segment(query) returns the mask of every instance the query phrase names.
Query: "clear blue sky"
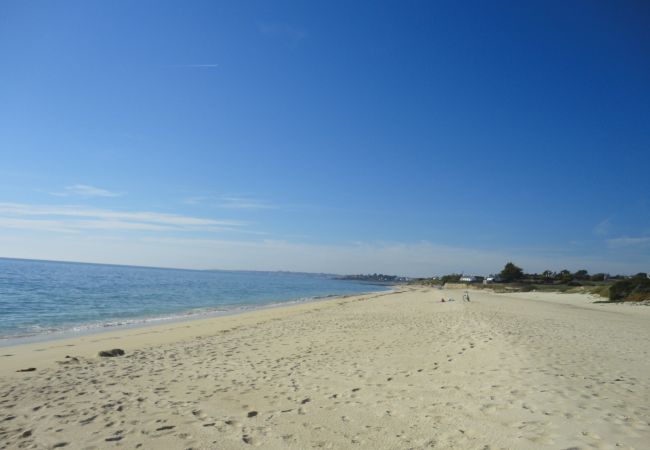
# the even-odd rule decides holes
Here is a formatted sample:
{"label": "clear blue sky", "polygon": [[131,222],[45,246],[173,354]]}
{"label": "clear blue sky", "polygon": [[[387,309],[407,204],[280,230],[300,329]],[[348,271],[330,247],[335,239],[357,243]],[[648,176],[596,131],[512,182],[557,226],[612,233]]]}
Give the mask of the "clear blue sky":
{"label": "clear blue sky", "polygon": [[483,2],[437,2],[63,1],[4,1],[0,3],[0,256],[206,268],[279,269],[336,272],[384,272],[419,275],[456,271],[497,272],[510,258],[529,271],[564,268],[627,273],[650,270],[650,7],[647,2]]}

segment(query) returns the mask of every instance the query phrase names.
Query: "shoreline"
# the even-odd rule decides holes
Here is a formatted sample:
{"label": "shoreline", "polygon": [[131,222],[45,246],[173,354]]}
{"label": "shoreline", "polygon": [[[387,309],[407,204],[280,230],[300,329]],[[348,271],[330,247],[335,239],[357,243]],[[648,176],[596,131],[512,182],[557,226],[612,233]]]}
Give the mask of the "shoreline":
{"label": "shoreline", "polygon": [[[429,449],[519,448],[644,448],[650,437],[650,362],[646,345],[650,338],[650,309],[592,303],[592,299],[582,294],[472,292],[470,303],[461,301],[463,290],[442,290],[402,285],[400,290],[345,297],[131,330],[114,330],[100,335],[3,348],[0,357],[0,448],[106,448],[117,446],[133,448],[264,449],[345,448],[384,450],[399,448]],[[123,356],[102,359],[97,352],[114,348],[126,350]],[[440,296],[453,297],[457,301],[440,303]]]}
{"label": "shoreline", "polygon": [[[353,301],[377,295],[388,295],[398,292],[399,285],[393,289],[384,291],[374,291],[357,294],[335,295],[261,305],[245,309],[226,311],[221,314],[199,314],[189,317],[177,317],[162,322],[119,325],[108,328],[98,328],[78,333],[72,332],[68,335],[51,335],[34,337],[37,339],[24,342],[0,342],[0,377],[35,365],[50,366],[55,362],[64,359],[69,353],[80,352],[85,357],[96,357],[99,351],[108,350],[108,346],[100,343],[105,342],[123,342],[130,339],[128,347],[154,345],[173,342],[215,332],[216,333],[228,327],[227,318],[247,323],[267,320],[274,317],[273,312],[277,311],[280,318],[293,314],[299,314],[313,305],[344,300]],[[28,364],[31,360],[29,354],[39,359],[39,363]],[[191,332],[182,332],[191,328]],[[39,352],[35,356],[32,352]]]}
{"label": "shoreline", "polygon": [[166,315],[138,317],[108,320],[104,322],[94,322],[65,326],[61,329],[28,335],[20,335],[16,336],[8,335],[0,336],[0,353],[3,348],[27,344],[43,343],[65,339],[71,339],[114,331],[127,330],[174,324],[189,321],[232,316],[255,311],[323,301],[351,296],[368,295],[374,293],[385,293],[392,292],[399,286],[394,284],[392,290],[388,285],[385,291],[373,291],[350,294],[333,294],[271,302],[262,304],[240,305],[229,305],[211,308],[196,308]]}

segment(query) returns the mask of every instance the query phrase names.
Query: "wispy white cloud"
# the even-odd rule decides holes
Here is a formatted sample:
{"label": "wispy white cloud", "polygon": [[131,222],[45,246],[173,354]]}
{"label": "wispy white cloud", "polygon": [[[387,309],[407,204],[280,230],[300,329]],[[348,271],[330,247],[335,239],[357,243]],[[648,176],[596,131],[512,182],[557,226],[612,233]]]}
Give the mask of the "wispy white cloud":
{"label": "wispy white cloud", "polygon": [[623,236],[618,238],[608,239],[607,242],[610,247],[614,248],[629,247],[636,246],[640,247],[650,245],[650,236],[632,237]]}
{"label": "wispy white cloud", "polygon": [[[37,205],[10,203],[0,203],[0,228],[13,228],[60,232],[79,232],[83,230],[142,231],[175,231],[214,232],[239,230],[247,224],[241,221],[208,219],[181,215],[146,211],[142,212],[120,211],[73,205]],[[253,231],[243,230],[240,231],[253,233]]]}
{"label": "wispy white cloud", "polygon": [[203,203],[211,197],[199,196],[194,196],[192,197],[188,197],[183,200],[183,203],[189,205],[199,205]]}
{"label": "wispy white cloud", "polygon": [[263,201],[251,198],[244,197],[228,196],[222,196],[219,202],[216,203],[215,206],[223,208],[242,209],[274,209],[277,207]]}
{"label": "wispy white cloud", "polygon": [[47,219],[36,220],[11,217],[4,217],[0,216],[0,229],[12,229],[51,232],[56,233],[72,233],[76,231],[58,221]]}
{"label": "wispy white cloud", "polygon": [[593,229],[593,233],[599,236],[604,236],[610,233],[613,224],[612,223],[610,218],[606,218],[597,224]]}
{"label": "wispy white cloud", "polygon": [[87,230],[132,231],[172,231],[176,229],[175,227],[148,223],[113,220],[63,220],[41,219],[30,219],[6,217],[0,217],[0,229],[5,228],[10,228],[24,230],[30,230],[65,233],[77,233]]}
{"label": "wispy white cloud", "polygon": [[50,195],[61,197],[70,197],[75,196],[87,198],[94,197],[118,197],[124,195],[123,193],[110,191],[105,189],[83,184],[75,184],[64,188],[64,191],[58,192],[49,192]]}
{"label": "wispy white cloud", "polygon": [[[419,276],[455,272],[482,274],[498,271],[509,260],[531,272],[563,268],[574,270],[585,268],[593,272],[636,273],[647,264],[647,251],[635,251],[636,247],[646,249],[650,244],[650,236],[622,237],[606,240],[610,248],[607,254],[579,254],[580,250],[561,247],[482,249],[442,245],[425,241],[413,243],[387,242],[350,242],[335,244],[304,243],[305,238],[293,237],[289,240],[265,239],[264,233],[250,229],[248,222],[148,211],[125,211],[76,205],[37,205],[17,203],[0,203],[0,256],[162,266],[169,267],[304,271],[342,273],[379,272]],[[260,202],[239,196],[195,198],[197,202],[217,200],[234,208],[260,207]],[[225,233],[237,233],[238,240],[225,240]]]}
{"label": "wispy white cloud", "polygon": [[190,205],[202,205],[219,208],[230,209],[246,209],[250,210],[263,209],[278,209],[278,206],[265,202],[265,201],[245,196],[240,196],[224,195],[222,196],[195,196],[184,199],[183,203]]}
{"label": "wispy white cloud", "polygon": [[180,68],[214,68],[219,67],[219,64],[181,64],[177,65],[171,65],[167,67]]}
{"label": "wispy white cloud", "polygon": [[159,233],[150,233],[146,235],[86,234],[60,234],[54,240],[50,234],[35,233],[31,235],[17,233],[13,235],[0,232],[0,248],[3,256],[43,259],[57,259],[95,262],[203,269],[285,270],[336,273],[386,273],[419,276],[456,272],[487,274],[500,270],[506,262],[512,260],[518,265],[531,272],[560,266],[573,270],[585,268],[593,272],[602,271],[612,273],[637,273],[643,265],[637,260],[594,257],[523,253],[512,249],[493,250],[465,248],[435,244],[430,242],[402,243],[370,243],[314,244],[271,239],[253,240],[239,240]]}

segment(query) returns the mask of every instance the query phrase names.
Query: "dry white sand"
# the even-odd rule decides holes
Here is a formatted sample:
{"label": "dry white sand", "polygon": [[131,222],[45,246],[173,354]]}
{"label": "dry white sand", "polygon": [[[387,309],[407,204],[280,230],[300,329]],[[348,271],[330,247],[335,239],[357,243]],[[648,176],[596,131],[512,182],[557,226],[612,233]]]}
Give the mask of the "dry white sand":
{"label": "dry white sand", "polygon": [[[554,294],[495,294],[472,291],[472,303],[461,302],[462,292],[416,288],[393,294],[376,294],[255,312],[235,316],[0,349],[0,448],[150,448],[183,449],[311,448],[356,449],[456,448],[486,449],[507,448],[650,448],[650,308],[621,305],[593,305],[587,296]],[[99,358],[96,351],[115,347],[126,349],[125,357]],[[440,303],[441,296],[456,298],[456,303]],[[15,372],[29,366],[37,369],[31,372]]]}

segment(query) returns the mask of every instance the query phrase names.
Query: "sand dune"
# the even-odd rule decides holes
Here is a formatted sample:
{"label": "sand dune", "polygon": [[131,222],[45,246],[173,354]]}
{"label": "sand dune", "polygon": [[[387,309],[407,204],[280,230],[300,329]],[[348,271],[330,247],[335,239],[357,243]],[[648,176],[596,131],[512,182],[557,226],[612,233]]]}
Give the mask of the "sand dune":
{"label": "sand dune", "polygon": [[[594,304],[584,295],[536,294],[496,294],[472,291],[472,303],[461,302],[463,292],[405,288],[402,292],[360,296],[192,322],[0,349],[0,436],[0,448],[213,448],[226,449],[271,448],[393,449],[446,448],[496,449],[501,448],[649,448],[650,439],[650,308]],[[97,351],[115,347],[126,349],[126,356],[99,359]],[[456,303],[440,303],[441,296],[456,298]],[[30,372],[15,372],[30,367],[37,369]]]}

